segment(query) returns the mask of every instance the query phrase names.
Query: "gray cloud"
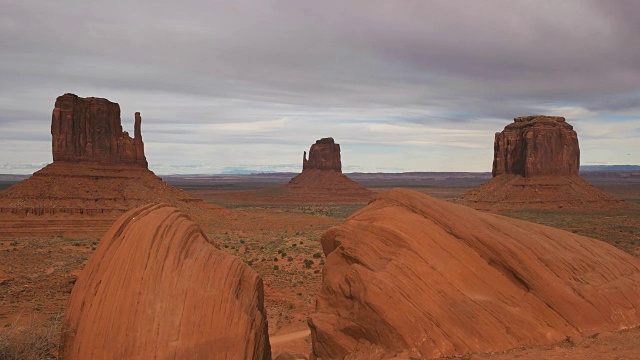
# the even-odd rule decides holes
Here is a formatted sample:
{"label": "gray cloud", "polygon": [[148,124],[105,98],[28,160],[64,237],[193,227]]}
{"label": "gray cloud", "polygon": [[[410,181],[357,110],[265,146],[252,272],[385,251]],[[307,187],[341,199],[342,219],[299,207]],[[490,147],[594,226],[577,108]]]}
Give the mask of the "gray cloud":
{"label": "gray cloud", "polygon": [[[131,127],[134,111],[143,111],[143,130],[152,161],[168,168],[179,165],[169,152],[170,144],[196,143],[201,145],[256,146],[269,158],[245,153],[247,165],[291,164],[294,147],[302,151],[319,136],[334,135],[341,143],[400,148],[373,165],[366,165],[371,148],[356,147],[353,158],[362,169],[396,168],[399,162],[407,170],[485,170],[490,164],[492,133],[501,129],[511,118],[527,114],[564,111],[587,141],[581,144],[594,157],[611,157],[590,140],[598,137],[600,126],[616,130],[624,122],[640,123],[640,22],[640,3],[633,1],[484,1],[480,2],[408,1],[205,1],[101,2],[0,0],[3,11],[0,15],[0,122],[5,138],[39,141],[48,139],[50,113],[55,97],[67,92],[108,98],[121,104],[124,128]],[[214,163],[216,168],[239,165],[225,155],[198,148],[209,157],[201,160],[192,151],[193,164]],[[461,129],[457,136],[441,131]],[[470,156],[468,147],[483,154]],[[36,163],[38,159],[24,159],[24,163]],[[474,129],[475,136],[461,130]],[[443,155],[448,161],[432,158]]]}

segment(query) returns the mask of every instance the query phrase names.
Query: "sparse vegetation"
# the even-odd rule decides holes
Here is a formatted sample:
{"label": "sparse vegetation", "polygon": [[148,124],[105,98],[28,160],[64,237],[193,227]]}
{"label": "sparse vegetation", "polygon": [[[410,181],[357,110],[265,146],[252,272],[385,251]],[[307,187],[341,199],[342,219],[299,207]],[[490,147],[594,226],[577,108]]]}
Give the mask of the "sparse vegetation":
{"label": "sparse vegetation", "polygon": [[308,269],[309,269],[313,266],[314,262],[313,260],[308,259],[304,259],[303,264],[304,267]]}
{"label": "sparse vegetation", "polygon": [[59,317],[50,323],[47,323],[33,319],[24,324],[6,324],[4,328],[0,329],[0,360],[32,360],[55,359],[54,353],[58,346],[60,336],[61,335]]}

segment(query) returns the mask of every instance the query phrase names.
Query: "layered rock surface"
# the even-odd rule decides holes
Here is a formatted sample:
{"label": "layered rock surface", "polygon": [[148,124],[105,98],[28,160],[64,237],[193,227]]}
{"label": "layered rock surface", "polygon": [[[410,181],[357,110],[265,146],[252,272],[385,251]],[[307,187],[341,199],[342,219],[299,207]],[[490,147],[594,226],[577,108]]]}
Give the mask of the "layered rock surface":
{"label": "layered rock surface", "polygon": [[158,202],[169,203],[193,214],[205,204],[183,191],[169,186],[148,169],[142,141],[140,114],[136,113],[135,136],[132,140],[122,129],[120,122],[120,110],[118,104],[100,98],[81,98],[72,94],[66,94],[57,98],[52,119],[52,146],[54,162],[33,174],[30,178],[0,192],[0,237],[66,235],[101,236],[119,215],[130,209],[147,203]]}
{"label": "layered rock surface", "polygon": [[141,120],[140,113],[135,113],[134,138],[122,129],[119,105],[106,99],[98,98],[82,98],[72,94],[66,94],[57,98],[53,112],[51,127],[53,160],[74,162],[83,161],[96,162],[106,164],[135,164],[146,168],[148,164],[144,153],[144,145],[141,134]]}
{"label": "layered rock surface", "polygon": [[63,335],[61,355],[66,359],[268,359],[271,357],[263,298],[263,284],[260,276],[239,259],[220,250],[208,240],[196,224],[176,208],[161,204],[151,204],[126,212],[110,229],[80,275],[73,289],[63,322],[67,330]]}
{"label": "layered rock surface", "polygon": [[632,327],[640,324],[640,260],[600,241],[544,226],[477,211],[464,206],[448,203],[411,190],[395,189],[377,197],[365,208],[348,218],[344,225],[328,230],[321,240],[326,257],[322,288],[317,297],[316,313],[310,319],[314,355],[324,359],[375,359],[399,354],[420,358],[460,355],[472,352],[500,351],[525,345],[547,344],[562,341],[569,336]]}
{"label": "layered rock surface", "polygon": [[514,174],[526,177],[542,175],[578,176],[580,160],[580,153],[577,135],[572,126],[566,122],[564,117],[538,115],[515,118],[513,123],[506,126],[503,131],[495,134],[494,149],[494,159],[492,172],[494,177],[503,174]]}
{"label": "layered rock surface", "polygon": [[503,210],[523,208],[585,208],[585,206],[606,207],[618,206],[620,202],[613,197],[596,188],[579,177],[580,153],[577,135],[572,126],[562,117],[536,115],[515,118],[513,123],[506,126],[502,132],[496,133],[494,142],[493,179],[479,187],[468,192],[462,196],[462,201],[475,208],[493,210]]}
{"label": "layered rock surface", "polygon": [[331,170],[341,172],[341,164],[340,145],[335,143],[334,138],[323,138],[316,141],[311,147],[309,153],[309,159],[306,158],[306,151],[303,155],[303,171],[312,169],[325,170]]}
{"label": "layered rock surface", "polygon": [[305,151],[303,158],[303,169],[302,173],[291,179],[286,186],[289,189],[301,193],[314,193],[318,194],[329,193],[336,193],[349,194],[368,197],[373,192],[342,174],[341,165],[340,145],[335,143],[334,138],[324,138],[317,141],[311,147],[309,153],[309,159],[307,160]]}

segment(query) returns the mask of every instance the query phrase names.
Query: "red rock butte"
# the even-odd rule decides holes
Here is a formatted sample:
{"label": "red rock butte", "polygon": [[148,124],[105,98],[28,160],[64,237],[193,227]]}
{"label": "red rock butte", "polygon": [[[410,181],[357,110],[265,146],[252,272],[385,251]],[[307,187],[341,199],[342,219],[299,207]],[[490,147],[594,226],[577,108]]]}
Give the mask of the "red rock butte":
{"label": "red rock butte", "polygon": [[164,204],[150,204],[131,210],[120,217],[102,239],[96,251],[80,274],[71,294],[63,321],[66,330],[63,334],[61,354],[64,359],[271,359],[264,299],[263,282],[259,275],[241,260],[220,250],[209,241],[197,225],[178,209]]}
{"label": "red rock butte", "polygon": [[470,191],[462,196],[462,201],[475,208],[493,210],[501,210],[523,208],[582,208],[587,205],[601,207],[611,207],[621,204],[618,200],[593,186],[579,176],[580,152],[577,134],[563,117],[536,115],[515,118],[513,123],[506,126],[502,132],[496,133],[494,144],[494,157],[492,170],[493,178],[478,188]]}
{"label": "red rock butte", "polygon": [[133,139],[122,130],[119,105],[108,100],[96,98],[81,98],[72,94],[65,94],[56,99],[51,123],[53,162],[35,173],[28,179],[0,192],[0,237],[55,235],[77,236],[102,235],[118,216],[130,209],[147,203],[164,202],[179,207],[192,215],[205,205],[184,191],[169,186],[148,169],[141,132],[141,116],[136,112],[135,135]]}
{"label": "red rock butte", "polygon": [[606,243],[557,229],[475,210],[468,207],[439,200],[411,190],[395,189],[376,197],[368,206],[349,217],[343,225],[328,230],[320,239],[326,258],[322,287],[317,296],[316,310],[308,322],[312,331],[313,355],[325,359],[378,359],[394,357],[429,358],[464,355],[469,353],[502,351],[516,347],[558,343],[569,337],[588,336],[597,332],[624,329],[640,325],[640,260]]}
{"label": "red rock butte", "polygon": [[51,126],[53,161],[79,162],[84,161],[106,164],[135,164],[146,168],[148,164],[144,153],[144,146],[141,133],[141,117],[139,112],[135,112],[134,135],[133,139],[122,129],[119,104],[100,98],[81,98],[76,95],[68,93],[57,98],[53,112]]}
{"label": "red rock butte", "polygon": [[286,186],[288,189],[299,193],[320,194],[339,194],[367,197],[373,193],[363,186],[345,176],[342,172],[342,168],[340,150],[340,145],[335,143],[334,138],[322,138],[310,147],[308,160],[305,151],[303,157],[303,169],[302,173],[291,179]]}

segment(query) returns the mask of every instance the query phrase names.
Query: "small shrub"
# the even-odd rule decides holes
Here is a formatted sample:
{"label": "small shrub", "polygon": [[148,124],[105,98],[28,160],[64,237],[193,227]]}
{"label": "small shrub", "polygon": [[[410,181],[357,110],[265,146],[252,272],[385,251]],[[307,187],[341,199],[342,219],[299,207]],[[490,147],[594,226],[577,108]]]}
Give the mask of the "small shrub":
{"label": "small shrub", "polygon": [[317,252],[313,254],[313,258],[321,258],[322,256],[323,255],[319,252]]}
{"label": "small shrub", "polygon": [[311,268],[311,267],[314,263],[314,261],[309,259],[304,259],[303,264],[304,267],[308,269]]}
{"label": "small shrub", "polygon": [[287,259],[289,262],[293,261],[293,257],[292,256],[288,256]]}
{"label": "small shrub", "polygon": [[279,270],[279,266],[278,265],[274,265],[273,268],[275,270]]}
{"label": "small shrub", "polygon": [[320,271],[321,270],[318,269],[314,270],[314,274],[318,274]]}
{"label": "small shrub", "polygon": [[274,257],[273,261],[276,262],[280,259],[276,258],[278,257]]}
{"label": "small shrub", "polygon": [[293,245],[292,243],[292,247],[294,247],[294,248],[298,245],[294,243]]}

